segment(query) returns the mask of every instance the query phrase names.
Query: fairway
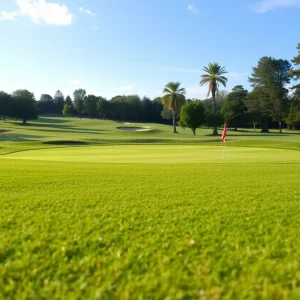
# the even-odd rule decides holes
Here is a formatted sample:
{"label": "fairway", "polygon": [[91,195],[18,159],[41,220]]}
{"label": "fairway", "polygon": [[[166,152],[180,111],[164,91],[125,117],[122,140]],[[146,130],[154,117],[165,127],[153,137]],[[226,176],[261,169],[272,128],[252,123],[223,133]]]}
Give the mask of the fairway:
{"label": "fairway", "polygon": [[[1,136],[0,161],[1,168],[0,179],[0,299],[244,299],[298,299],[300,295],[300,210],[299,206],[300,142],[297,134],[290,134],[262,136],[251,132],[229,134],[229,141],[226,146],[207,135],[208,129],[200,130],[196,138],[183,131],[175,138],[168,130],[168,126],[152,124],[153,132],[120,133],[113,122],[89,120],[71,120],[73,133],[66,133],[64,128],[57,128],[55,124],[66,120],[57,118],[52,126],[49,120],[39,120],[37,124],[20,129],[9,122],[3,128],[11,132]],[[57,140],[90,141],[91,135],[96,142],[80,146],[44,144],[52,140]],[[47,124],[48,136],[38,137],[44,129],[43,122]],[[85,128],[90,128],[103,133],[98,136]],[[136,142],[136,134],[140,134],[140,142]],[[148,143],[149,135],[156,143]]]}

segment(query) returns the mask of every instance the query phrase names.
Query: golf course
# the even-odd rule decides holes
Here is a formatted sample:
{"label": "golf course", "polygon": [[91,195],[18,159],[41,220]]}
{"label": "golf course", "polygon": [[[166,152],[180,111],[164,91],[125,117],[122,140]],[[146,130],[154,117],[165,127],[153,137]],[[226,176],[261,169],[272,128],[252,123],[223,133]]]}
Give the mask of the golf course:
{"label": "golf course", "polygon": [[259,129],[228,130],[226,143],[221,142],[221,136],[212,136],[210,128],[199,128],[195,137],[191,130],[178,127],[178,134],[172,133],[172,126],[150,123],[120,123],[95,119],[42,116],[24,126],[12,119],[0,122],[0,299],[250,299],[300,299],[300,188],[299,184],[300,164],[300,132],[284,130],[281,135],[277,129],[263,135]]}

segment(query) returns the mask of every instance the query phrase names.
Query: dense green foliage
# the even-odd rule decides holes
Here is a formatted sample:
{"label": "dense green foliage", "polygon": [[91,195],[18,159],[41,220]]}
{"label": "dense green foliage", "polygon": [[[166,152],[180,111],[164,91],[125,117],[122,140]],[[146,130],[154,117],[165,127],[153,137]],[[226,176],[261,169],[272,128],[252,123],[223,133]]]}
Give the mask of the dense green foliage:
{"label": "dense green foliage", "polygon": [[11,95],[8,94],[2,91],[0,91],[0,119],[2,115],[4,120],[5,120],[6,116],[10,115],[11,114],[12,106]]}
{"label": "dense green foliage", "polygon": [[27,90],[16,90],[12,95],[12,110],[10,114],[11,116],[17,118],[15,119],[20,119],[23,121],[23,125],[26,125],[27,121],[28,120],[33,119],[37,119],[38,115],[38,111],[36,103],[34,97],[33,93],[32,93]]}
{"label": "dense green foliage", "polygon": [[240,86],[235,86],[232,90],[232,92],[227,95],[224,100],[222,104],[221,110],[225,121],[229,127],[234,127],[236,131],[238,127],[246,127],[247,123],[247,109],[246,102],[248,94],[248,91],[243,88],[243,86],[238,85]]}
{"label": "dense green foliage", "polygon": [[180,114],[180,118],[179,125],[184,128],[186,128],[186,127],[191,129],[194,135],[196,135],[196,129],[198,128],[205,123],[205,112],[203,104],[199,100],[197,101],[188,101],[182,108]]}
{"label": "dense green foliage", "polygon": [[[253,88],[254,88],[249,98],[248,104],[252,111],[263,120],[262,132],[268,132],[268,119],[271,118],[274,120],[279,122],[279,128],[282,133],[282,122],[286,116],[288,105],[288,91],[285,86],[290,82],[290,78],[289,74],[291,70],[291,65],[288,60],[276,59],[269,57],[262,57],[259,61],[257,67],[254,67],[251,76],[249,80]],[[260,110],[262,106],[264,109]]]}
{"label": "dense green foliage", "polygon": [[84,110],[84,101],[86,93],[86,90],[82,89],[78,89],[73,92],[74,101],[74,106],[78,113],[80,118],[81,118],[83,110]]}
{"label": "dense green foliage", "polygon": [[62,112],[63,115],[69,117],[76,114],[76,112],[72,104],[66,104],[65,103],[64,108]]}
{"label": "dense green foliage", "polygon": [[83,104],[84,108],[83,110],[90,118],[95,117],[97,117],[97,107],[98,97],[97,97],[94,95],[89,95],[85,97],[84,96]]}
{"label": "dense green foliage", "polygon": [[[298,133],[284,131],[283,135],[248,132],[229,132],[225,152],[219,139],[209,136],[210,129],[200,129],[196,137],[179,128],[181,135],[170,135],[170,126],[152,124],[150,132],[120,132],[116,122],[73,118],[41,118],[27,127],[21,127],[9,121],[0,122],[0,162],[1,166],[0,181],[0,299],[11,299],[222,299],[297,299],[300,295],[299,287],[300,227],[299,192],[300,153]],[[81,146],[71,146],[71,141],[86,142]]]}
{"label": "dense green foliage", "polygon": [[292,61],[295,66],[299,68],[297,68],[295,69],[290,71],[290,75],[296,80],[299,80],[300,78],[300,67],[299,69],[300,63],[300,42],[297,47],[298,53],[298,55],[293,58]]}

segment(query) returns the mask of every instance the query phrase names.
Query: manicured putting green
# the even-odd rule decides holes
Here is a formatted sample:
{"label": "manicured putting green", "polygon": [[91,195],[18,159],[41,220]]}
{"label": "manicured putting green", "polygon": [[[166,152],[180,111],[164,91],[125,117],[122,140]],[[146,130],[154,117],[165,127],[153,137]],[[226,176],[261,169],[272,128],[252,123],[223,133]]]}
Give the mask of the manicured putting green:
{"label": "manicured putting green", "polygon": [[122,146],[100,146],[78,147],[69,147],[50,149],[41,149],[19,152],[7,155],[2,158],[11,159],[41,160],[45,161],[78,162],[111,163],[143,163],[147,164],[151,163],[162,164],[183,164],[206,163],[267,163],[284,162],[295,163],[300,162],[300,151],[266,148],[244,147],[202,146],[191,145],[126,145]]}

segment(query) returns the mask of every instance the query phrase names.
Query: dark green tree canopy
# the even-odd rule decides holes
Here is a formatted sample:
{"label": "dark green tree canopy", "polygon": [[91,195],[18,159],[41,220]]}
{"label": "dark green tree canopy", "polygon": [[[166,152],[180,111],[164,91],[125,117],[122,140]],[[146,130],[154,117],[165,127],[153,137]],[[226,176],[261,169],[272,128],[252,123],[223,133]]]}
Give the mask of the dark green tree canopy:
{"label": "dark green tree canopy", "polygon": [[202,125],[205,121],[205,112],[204,107],[200,100],[196,100],[198,101],[189,101],[184,104],[181,110],[180,114],[180,118],[179,125],[184,128],[186,127],[191,129],[194,135],[196,134],[196,129]]}
{"label": "dark green tree canopy", "polygon": [[257,66],[253,68],[252,74],[249,78],[250,83],[253,88],[259,87],[263,87],[265,89],[269,88],[273,89],[275,87],[283,88],[286,84],[290,83],[290,79],[289,74],[292,68],[292,67],[289,61],[265,56],[260,59]]}
{"label": "dark green tree canopy", "polygon": [[97,108],[96,106],[98,99],[99,98],[94,95],[89,95],[85,97],[84,98],[83,104],[84,108],[84,112],[91,118],[97,115]]}
{"label": "dark green tree canopy", "polygon": [[74,106],[77,111],[78,111],[79,115],[80,119],[84,108],[84,103],[83,105],[84,98],[86,95],[86,90],[82,89],[79,89],[75,90],[73,95],[74,101]]}
{"label": "dark green tree canopy", "polygon": [[70,105],[72,105],[72,100],[70,96],[68,95],[65,100],[65,104]]}
{"label": "dark green tree canopy", "polygon": [[52,97],[48,94],[42,94],[40,98],[40,99],[37,104],[38,106],[39,113],[43,114],[50,113],[56,113],[57,111],[55,105],[55,103]]}
{"label": "dark green tree canopy", "polygon": [[16,118],[17,119],[21,119],[23,120],[23,124],[26,125],[27,121],[28,120],[33,119],[37,119],[38,117],[38,111],[36,102],[34,96],[35,95],[27,90],[16,90],[12,95],[13,101],[12,112],[12,116]]}
{"label": "dark green tree canopy", "polygon": [[42,94],[39,101],[46,101],[44,102],[49,101],[53,101],[52,95],[51,97],[49,94]]}
{"label": "dark green tree canopy", "polygon": [[250,113],[251,111],[255,116],[259,115],[264,119],[263,122],[264,125],[262,131],[264,132],[268,132],[268,119],[271,118],[274,120],[279,122],[279,128],[282,133],[282,128],[281,123],[287,113],[288,91],[285,86],[290,83],[291,78],[289,76],[292,67],[289,61],[265,56],[260,59],[257,66],[253,68],[253,71],[251,77],[249,77],[249,81],[254,89],[253,89],[247,102]]}
{"label": "dark green tree canopy", "polygon": [[246,113],[247,112],[246,101],[248,93],[249,92],[242,87],[244,86],[238,85],[240,86],[235,86],[232,90],[232,92],[228,94],[222,104],[221,111],[224,117],[225,122],[226,122],[229,127],[234,127],[236,131],[239,125],[240,126],[245,125]]}
{"label": "dark green tree canopy", "polygon": [[7,116],[11,114],[12,106],[12,102],[11,95],[8,94],[2,91],[0,91],[0,117],[2,114],[4,121],[6,117]]}
{"label": "dark green tree canopy", "polygon": [[[292,61],[295,66],[299,68],[297,68],[295,69],[290,71],[289,75],[293,77],[294,80],[300,80],[300,43],[297,45],[298,55],[293,58]],[[299,86],[300,88],[300,83]]]}
{"label": "dark green tree canopy", "polygon": [[98,115],[104,119],[106,119],[109,115],[109,103],[106,99],[102,97],[98,97],[97,104],[96,102],[96,107]]}
{"label": "dark green tree canopy", "polygon": [[65,101],[63,93],[59,90],[55,93],[53,100],[55,105],[55,113],[61,114],[65,103]]}

